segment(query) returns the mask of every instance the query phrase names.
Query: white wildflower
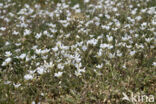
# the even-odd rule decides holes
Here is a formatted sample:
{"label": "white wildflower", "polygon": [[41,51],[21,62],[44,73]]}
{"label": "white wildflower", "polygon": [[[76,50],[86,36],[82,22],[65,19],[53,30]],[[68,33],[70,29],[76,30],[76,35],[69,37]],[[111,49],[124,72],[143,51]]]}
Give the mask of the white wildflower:
{"label": "white wildflower", "polygon": [[5,54],[6,57],[10,57],[12,54],[10,51],[6,51]]}
{"label": "white wildflower", "polygon": [[33,79],[33,75],[29,74],[26,74],[24,77],[25,80],[32,80]]}
{"label": "white wildflower", "polygon": [[107,39],[109,42],[113,40],[113,37],[108,35],[106,35]]}
{"label": "white wildflower", "polygon": [[41,54],[46,54],[51,50],[49,49],[45,49],[41,51]]}
{"label": "white wildflower", "polygon": [[81,69],[77,69],[77,71],[75,71],[75,75],[78,76],[80,76],[82,72],[85,72],[85,68]]}
{"label": "white wildflower", "polygon": [[83,45],[85,46],[82,46],[82,50],[85,51],[87,50],[87,46]]}
{"label": "white wildflower", "polygon": [[24,53],[19,56],[20,59],[24,59],[26,56],[26,54]]}
{"label": "white wildflower", "polygon": [[2,66],[5,66],[9,64],[12,60],[10,57],[6,59],[5,60],[2,64]]}
{"label": "white wildflower", "polygon": [[21,84],[14,84],[16,83],[13,84],[15,88],[17,88],[21,86]]}
{"label": "white wildflower", "polygon": [[154,63],[151,65],[156,66],[156,62],[152,62]]}
{"label": "white wildflower", "polygon": [[37,49],[36,48],[35,53],[39,55],[40,53],[41,55],[42,50],[41,49]]}
{"label": "white wildflower", "polygon": [[42,33],[37,33],[35,37],[37,39],[39,39],[42,35]]}
{"label": "white wildflower", "polygon": [[99,69],[103,67],[103,64],[100,65],[99,63],[96,67]]}
{"label": "white wildflower", "polygon": [[56,46],[53,48],[51,49],[56,52],[57,50],[58,52],[58,47]]}
{"label": "white wildflower", "polygon": [[55,73],[54,76],[57,77],[61,77],[63,73],[64,72],[57,72],[59,73]]}
{"label": "white wildflower", "polygon": [[18,35],[20,33],[14,30],[12,34],[14,35]]}
{"label": "white wildflower", "polygon": [[62,65],[61,63],[57,65],[58,70],[59,69],[62,69],[63,71],[64,65]]}
{"label": "white wildflower", "polygon": [[2,31],[5,31],[6,29],[6,27],[0,27],[1,32]]}
{"label": "white wildflower", "polygon": [[36,70],[38,74],[42,74],[46,72],[46,68],[42,66],[41,66],[36,69]]}
{"label": "white wildflower", "polygon": [[24,32],[24,36],[30,35],[31,33],[31,31],[27,29],[25,29]]}
{"label": "white wildflower", "polygon": [[137,16],[135,19],[138,21],[139,21],[143,18],[141,16]]}
{"label": "white wildflower", "polygon": [[86,3],[90,2],[90,0],[84,0],[84,3]]}
{"label": "white wildflower", "polygon": [[133,56],[136,52],[137,51],[130,51],[130,55]]}
{"label": "white wildflower", "polygon": [[10,45],[10,42],[7,41],[5,44],[6,46]]}

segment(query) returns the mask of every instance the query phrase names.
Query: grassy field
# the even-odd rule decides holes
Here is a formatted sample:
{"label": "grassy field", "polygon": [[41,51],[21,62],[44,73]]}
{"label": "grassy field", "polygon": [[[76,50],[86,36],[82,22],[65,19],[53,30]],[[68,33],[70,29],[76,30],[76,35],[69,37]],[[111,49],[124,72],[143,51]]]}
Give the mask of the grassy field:
{"label": "grassy field", "polygon": [[[135,104],[145,104],[151,103],[144,99],[141,101],[133,101],[131,98],[130,101],[123,100],[123,93],[127,94],[130,97],[132,93],[138,96],[144,95],[156,97],[156,39],[156,0],[0,0],[0,104]],[[151,104],[155,104],[153,100]]]}

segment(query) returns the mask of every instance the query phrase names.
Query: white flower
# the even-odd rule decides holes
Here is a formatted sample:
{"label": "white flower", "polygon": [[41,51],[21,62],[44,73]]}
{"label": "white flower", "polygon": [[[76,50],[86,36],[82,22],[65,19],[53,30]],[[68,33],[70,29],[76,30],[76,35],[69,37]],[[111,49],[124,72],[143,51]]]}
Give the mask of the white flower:
{"label": "white flower", "polygon": [[143,18],[141,16],[137,16],[135,19],[138,21],[139,21]]}
{"label": "white flower", "polygon": [[113,8],[113,10],[115,13],[118,9],[119,8]]}
{"label": "white flower", "polygon": [[5,43],[6,46],[11,44],[8,42]]}
{"label": "white flower", "polygon": [[102,56],[102,49],[99,49],[98,54],[97,52],[98,56]]}
{"label": "white flower", "polygon": [[5,81],[4,84],[11,84],[11,81]]}
{"label": "white flower", "polygon": [[26,54],[24,53],[19,56],[20,59],[24,59],[26,56]]}
{"label": "white flower", "polygon": [[46,60],[48,57],[48,55],[46,55],[41,57],[43,58],[41,59]]}
{"label": "white flower", "polygon": [[143,49],[144,48],[143,44],[138,45],[136,44],[137,49],[138,48],[142,48]]}
{"label": "white flower", "polygon": [[48,31],[44,31],[43,33],[44,35],[49,34]]}
{"label": "white flower", "polygon": [[53,62],[48,63],[46,62],[45,61],[45,66],[46,68],[50,68],[54,67],[54,66]]}
{"label": "white flower", "polygon": [[0,7],[3,7],[3,3],[0,3]]}
{"label": "white flower", "polygon": [[9,64],[12,60],[10,57],[6,59],[2,64],[2,66],[5,66]]}
{"label": "white flower", "polygon": [[13,84],[15,88],[17,88],[22,85],[20,84],[14,84],[16,83]]}
{"label": "white flower", "polygon": [[6,29],[6,27],[1,27],[0,29],[1,31],[5,31]]}
{"label": "white flower", "polygon": [[42,74],[46,72],[46,71],[45,67],[41,66],[36,69],[38,74]]}
{"label": "white flower", "polygon": [[106,14],[105,13],[105,17],[108,19],[110,19],[110,15]]}
{"label": "white flower", "polygon": [[35,101],[31,101],[33,102],[30,104],[36,104]]}
{"label": "white flower", "polygon": [[132,37],[126,34],[124,35],[126,36],[122,37],[123,42],[124,41],[127,41],[131,39]]}
{"label": "white flower", "polygon": [[149,42],[153,40],[153,38],[145,38],[146,42]]}
{"label": "white flower", "polygon": [[30,57],[27,56],[26,58],[26,62],[30,61],[31,60]]}
{"label": "white flower", "polygon": [[31,31],[27,29],[25,29],[24,32],[24,36],[32,34],[31,33]]}
{"label": "white flower", "polygon": [[132,56],[137,52],[135,51],[131,51],[130,54]]}
{"label": "white flower", "polygon": [[93,39],[87,41],[87,45],[90,44],[94,45],[95,46],[97,44],[98,40],[93,38]]}
{"label": "white flower", "polygon": [[109,42],[113,40],[113,37],[108,35],[107,36],[106,35],[107,39]]}
{"label": "white flower", "polygon": [[131,11],[131,14],[134,15],[136,14],[137,10],[138,9],[135,9]]}
{"label": "white flower", "polygon": [[76,6],[75,4],[73,8],[72,6],[72,9],[76,9],[80,7],[79,3],[78,5],[77,3]]}
{"label": "white flower", "polygon": [[90,2],[90,0],[84,0],[84,3],[86,3]]}
{"label": "white flower", "polygon": [[114,58],[115,56],[115,54],[109,53],[109,58]]}
{"label": "white flower", "polygon": [[59,73],[55,73],[54,76],[57,77],[61,77],[63,73],[64,72],[57,72]]}
{"label": "white flower", "polygon": [[85,72],[85,68],[81,69],[77,69],[77,71],[75,71],[75,75],[78,76],[80,76],[82,72]]}
{"label": "white flower", "polygon": [[16,35],[18,35],[20,33],[16,31],[12,31],[14,32],[11,34]]}
{"label": "white flower", "polygon": [[100,48],[105,48],[112,49],[114,47],[112,45],[108,44],[104,44],[106,43],[102,44],[101,43]]}
{"label": "white flower", "polygon": [[24,77],[25,80],[32,80],[33,79],[33,75],[29,74],[26,74]]}
{"label": "white flower", "polygon": [[126,65],[123,65],[122,68],[126,69]]}
{"label": "white flower", "polygon": [[104,25],[102,25],[101,28],[104,29],[109,30],[110,28],[110,26]]}
{"label": "white flower", "polygon": [[10,57],[12,54],[10,51],[6,51],[5,54],[6,57]]}
{"label": "white flower", "polygon": [[77,63],[79,63],[81,61],[81,57],[80,57],[79,53],[76,52],[74,58]]}
{"label": "white flower", "polygon": [[156,10],[156,7],[153,7],[149,8],[150,9],[146,12],[150,14],[155,14],[156,13],[155,8]]}
{"label": "white flower", "polygon": [[58,47],[55,47],[51,49],[56,52],[57,50],[58,52]]}
{"label": "white flower", "polygon": [[85,51],[87,50],[87,47],[86,46],[82,46],[82,50]]}
{"label": "white flower", "polygon": [[154,63],[151,65],[156,66],[156,62],[152,62]]}
{"label": "white flower", "polygon": [[43,96],[46,94],[42,93],[39,95]]}
{"label": "white flower", "polygon": [[139,35],[140,34],[135,34],[135,37],[138,37]]}
{"label": "white flower", "polygon": [[57,47],[61,48],[62,46],[62,44],[59,40],[56,44]]}
{"label": "white flower", "polygon": [[100,48],[107,48],[108,46],[108,44],[100,44]]}
{"label": "white flower", "polygon": [[37,33],[35,37],[37,39],[38,39],[43,35],[41,33]]}
{"label": "white flower", "polygon": [[103,64],[99,65],[99,63],[96,67],[99,69],[103,67]]}
{"label": "white flower", "polygon": [[41,53],[44,54],[48,53],[50,50],[48,49],[44,49],[46,50],[42,50]]}
{"label": "white flower", "polygon": [[122,54],[118,49],[117,51],[117,56],[121,57],[122,55]]}
{"label": "white flower", "polygon": [[29,74],[33,75],[36,71],[37,70],[28,70]]}
{"label": "white flower", "polygon": [[16,46],[20,46],[22,44],[20,43],[15,43]]}
{"label": "white flower", "polygon": [[39,55],[39,53],[40,55],[42,50],[41,49],[37,49],[36,48],[35,53]]}
{"label": "white flower", "polygon": [[64,67],[64,65],[60,64],[58,64],[57,67],[59,69],[63,69]]}

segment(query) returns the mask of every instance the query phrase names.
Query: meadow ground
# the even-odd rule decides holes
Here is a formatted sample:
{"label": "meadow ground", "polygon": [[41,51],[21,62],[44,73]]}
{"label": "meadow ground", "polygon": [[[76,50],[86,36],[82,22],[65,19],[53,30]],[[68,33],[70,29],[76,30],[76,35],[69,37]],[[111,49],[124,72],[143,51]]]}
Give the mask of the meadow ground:
{"label": "meadow ground", "polygon": [[143,99],[143,101],[136,99],[136,101],[130,100],[131,101],[122,100],[123,96],[123,93],[130,97],[132,93],[138,96],[144,95],[156,97],[156,49],[155,45],[156,41],[156,0],[0,0],[0,104],[132,104],[130,103],[147,104],[151,101]]}

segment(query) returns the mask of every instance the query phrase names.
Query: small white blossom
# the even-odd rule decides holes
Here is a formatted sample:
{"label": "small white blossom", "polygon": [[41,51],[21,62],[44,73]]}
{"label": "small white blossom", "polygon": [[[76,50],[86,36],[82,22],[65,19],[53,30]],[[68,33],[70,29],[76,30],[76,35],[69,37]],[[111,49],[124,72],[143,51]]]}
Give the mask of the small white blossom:
{"label": "small white blossom", "polygon": [[18,35],[20,33],[16,31],[12,31],[14,32],[11,34],[16,35]]}
{"label": "small white blossom", "polygon": [[103,64],[99,65],[99,63],[96,67],[99,69],[103,67]]}
{"label": "small white blossom", "polygon": [[156,62],[152,62],[154,63],[151,65],[156,66]]}
{"label": "small white blossom", "polygon": [[36,69],[38,74],[42,74],[46,72],[46,68],[42,66],[41,66]]}
{"label": "small white blossom", "polygon": [[31,33],[31,31],[27,29],[25,29],[24,32],[24,36],[32,34]]}
{"label": "small white blossom", "polygon": [[87,50],[87,46],[82,46],[82,50],[85,51]]}
{"label": "small white blossom", "polygon": [[6,57],[10,57],[12,54],[10,51],[6,51],[5,54]]}
{"label": "small white blossom", "polygon": [[57,67],[59,69],[63,69],[64,67],[64,65],[60,64],[58,64]]}
{"label": "small white blossom", "polygon": [[85,68],[81,69],[79,67],[79,70],[78,68],[76,72],[75,70],[75,75],[78,76],[80,76],[82,72],[85,72]]}
{"label": "small white blossom", "polygon": [[58,52],[58,47],[55,47],[51,49],[56,52],[57,50]]}
{"label": "small white blossom", "polygon": [[90,0],[84,0],[84,3],[86,3],[90,2]]}
{"label": "small white blossom", "polygon": [[20,59],[24,59],[26,56],[26,54],[24,53],[19,56]]}
{"label": "small white blossom", "polygon": [[24,77],[25,80],[32,80],[33,79],[33,75],[29,74],[26,74]]}
{"label": "small white blossom", "polygon": [[39,39],[42,35],[42,33],[37,33],[35,37],[37,39]]}
{"label": "small white blossom", "polygon": [[130,51],[130,55],[133,56],[136,52],[137,51]]}
{"label": "small white blossom", "polygon": [[2,64],[2,66],[5,66],[9,64],[12,60],[10,57],[6,59],[5,60]]}
{"label": "small white blossom", "polygon": [[63,73],[64,72],[57,72],[59,73],[55,73],[54,76],[57,77],[61,77]]}
{"label": "small white blossom", "polygon": [[14,84],[16,83],[13,84],[15,88],[17,88],[21,86],[21,84]]}
{"label": "small white blossom", "polygon": [[1,32],[2,31],[5,31],[6,29],[6,27],[0,27]]}

